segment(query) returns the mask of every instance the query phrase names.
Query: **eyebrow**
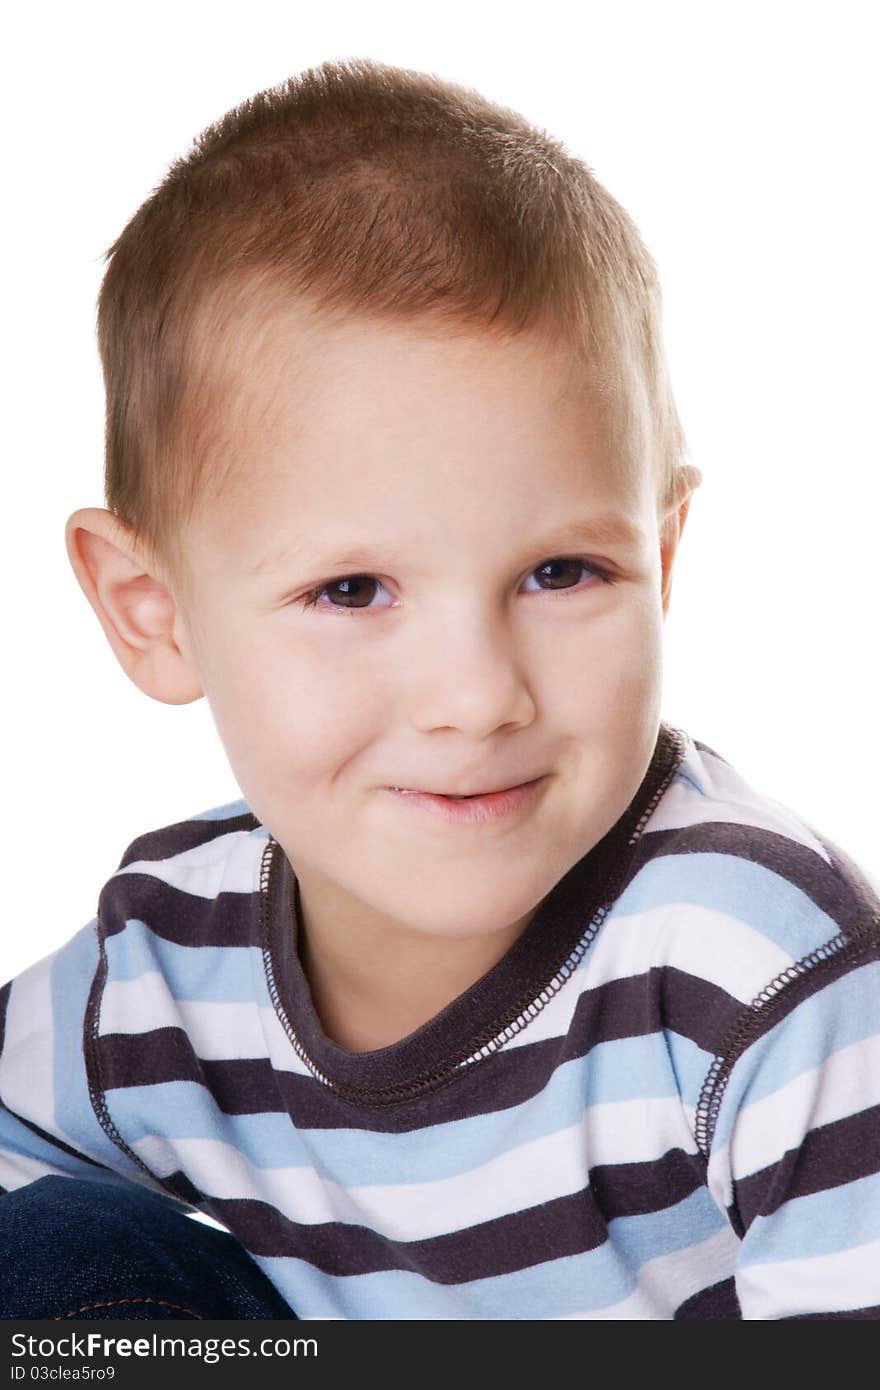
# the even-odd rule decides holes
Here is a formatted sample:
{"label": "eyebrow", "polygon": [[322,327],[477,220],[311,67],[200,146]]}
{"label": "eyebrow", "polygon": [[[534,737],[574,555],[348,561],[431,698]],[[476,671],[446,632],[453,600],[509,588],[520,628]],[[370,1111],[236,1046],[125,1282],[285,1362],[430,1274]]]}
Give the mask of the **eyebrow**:
{"label": "eyebrow", "polygon": [[[643,530],[621,514],[609,514],[587,519],[565,522],[539,539],[529,548],[546,555],[559,554],[573,546],[610,546],[638,547],[645,539]],[[384,549],[380,546],[346,546],[332,552],[311,554],[299,549],[279,549],[268,552],[254,565],[248,568],[248,574],[256,575],[283,563],[295,563],[314,571],[337,569],[346,566],[359,567],[384,566],[393,555],[394,548],[390,543]]]}

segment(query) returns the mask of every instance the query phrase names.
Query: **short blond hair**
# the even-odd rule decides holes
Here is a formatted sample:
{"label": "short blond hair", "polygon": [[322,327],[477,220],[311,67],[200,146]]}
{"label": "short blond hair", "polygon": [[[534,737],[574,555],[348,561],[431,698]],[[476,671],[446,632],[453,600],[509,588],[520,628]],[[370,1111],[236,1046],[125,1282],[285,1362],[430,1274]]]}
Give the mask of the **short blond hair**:
{"label": "short blond hair", "polygon": [[178,540],[208,481],[218,430],[211,392],[210,359],[225,347],[204,325],[221,322],[234,339],[235,311],[249,285],[264,304],[296,293],[333,313],[401,319],[433,318],[466,328],[513,332],[547,323],[583,347],[602,395],[613,402],[634,438],[637,420],[648,418],[651,432],[634,447],[651,453],[662,507],[678,494],[686,446],[668,378],[662,342],[660,292],[654,263],[629,215],[559,141],[471,90],[430,75],[363,60],[326,62],[256,95],[209,126],[171,167],[110,248],[98,303],[98,339],[106,390],[105,498],[108,507],[155,557],[179,556]]}

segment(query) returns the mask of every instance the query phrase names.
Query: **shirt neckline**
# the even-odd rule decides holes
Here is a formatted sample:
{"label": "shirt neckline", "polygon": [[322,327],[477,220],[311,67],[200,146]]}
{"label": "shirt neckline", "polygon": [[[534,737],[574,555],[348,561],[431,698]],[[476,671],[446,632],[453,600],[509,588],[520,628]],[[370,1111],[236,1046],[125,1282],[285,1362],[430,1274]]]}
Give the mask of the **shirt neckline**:
{"label": "shirt neckline", "polygon": [[296,948],[298,888],[295,872],[278,842],[270,835],[263,853],[261,942],[268,986],[277,1014],[296,1052],[315,1078],[346,1099],[372,1105],[411,1099],[450,1081],[495,1049],[533,1017],[571,972],[572,965],[587,948],[624,884],[638,838],[685,755],[685,734],[661,722],[650,765],[630,805],[613,827],[555,884],[520,937],[487,973],[414,1032],[382,1049],[354,1054],[324,1034]]}

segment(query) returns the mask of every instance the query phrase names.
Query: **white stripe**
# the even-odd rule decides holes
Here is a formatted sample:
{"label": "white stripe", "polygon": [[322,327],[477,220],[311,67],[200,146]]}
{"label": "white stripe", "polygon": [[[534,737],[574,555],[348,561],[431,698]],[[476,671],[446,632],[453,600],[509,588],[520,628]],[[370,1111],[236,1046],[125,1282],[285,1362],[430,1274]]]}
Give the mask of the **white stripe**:
{"label": "white stripe", "polygon": [[[53,1014],[51,987],[51,970],[55,959],[54,955],[35,963],[16,978],[11,987],[7,1010],[4,1048],[0,1064],[0,1098],[8,1108],[50,1132],[56,1132],[54,1095]],[[72,1045],[80,1046],[80,1038],[75,1038]]]}
{"label": "white stripe", "polygon": [[34,1157],[5,1149],[0,1146],[0,1185],[11,1191],[36,1181],[45,1176],[70,1175],[63,1170]]}
{"label": "white stripe", "polygon": [[827,1255],[748,1266],[739,1273],[738,1290],[744,1319],[773,1319],[805,1313],[841,1312],[880,1305],[880,1240]]}
{"label": "white stripe", "polygon": [[[589,1165],[655,1160],[674,1146],[696,1152],[677,1099],[627,1101],[594,1107],[579,1124],[527,1143],[453,1177],[418,1183],[354,1185],[346,1189],[328,1177],[323,1179],[309,1166],[257,1170],[234,1148],[217,1140],[147,1137],[134,1145],[141,1159],[161,1177],[181,1168],[200,1190],[220,1199],[254,1199],[269,1202],[290,1219],[305,1224],[333,1221],[366,1225],[390,1238],[400,1240],[425,1239],[448,1232],[450,1211],[458,1228],[465,1228],[580,1191]],[[319,1162],[328,1174],[332,1167],[332,1135]]]}
{"label": "white stripe", "polygon": [[720,1144],[709,1160],[709,1179],[716,1201],[726,1202],[730,1200],[729,1169],[737,1181],[778,1161],[786,1152],[799,1146],[809,1131],[847,1117],[880,1103],[880,1037],[874,1036],[841,1049],[823,1061],[821,1066],[799,1074],[786,1085],[744,1108],[737,1117],[732,1143]]}
{"label": "white stripe", "polygon": [[729,915],[698,904],[680,902],[625,916],[613,916],[600,932],[588,956],[585,986],[593,988],[610,980],[632,976],[660,966],[670,966],[710,982],[743,1002],[750,1002],[768,980],[792,964],[792,956],[751,926]]}
{"label": "white stripe", "polygon": [[264,1040],[264,1046],[274,1071],[286,1072],[298,1075],[311,1076],[311,1071],[301,1059],[295,1050],[281,1021],[273,1007],[267,1006],[259,1008],[259,1014]]}
{"label": "white stripe", "polygon": [[212,900],[222,892],[252,893],[259,890],[259,877],[261,858],[266,845],[266,838],[253,832],[238,831],[228,833],[164,859],[135,861],[118,870],[114,877],[126,874],[147,874],[194,896]]}
{"label": "white stripe", "polygon": [[686,775],[690,772],[704,789],[703,796],[677,777],[658,804],[648,824],[648,831],[667,830],[693,826],[710,821],[754,827],[779,834],[817,853],[826,863],[830,863],[829,855],[813,830],[790,807],[759,793],[735,770],[717,759],[702,754],[690,745],[681,770]]}
{"label": "white stripe", "polygon": [[[581,966],[533,1020],[506,1044],[514,1047],[568,1034],[581,993],[617,979],[634,977],[657,965],[667,964],[715,983],[742,1001],[748,1003],[767,982],[792,964],[792,957],[740,920],[684,902],[632,915],[611,915]],[[138,1033],[165,1026],[191,1026],[195,1051],[204,1059],[263,1056],[265,1049],[259,1045],[253,1024],[254,1008],[251,1004],[175,1000],[161,972],[151,971],[130,980],[108,983],[103,994],[100,1017],[100,1033]],[[280,1053],[286,1070],[305,1071],[281,1026],[284,1042]]]}
{"label": "white stripe", "polygon": [[143,1033],[157,1028],[179,1026],[180,1018],[177,1005],[163,976],[157,971],[149,971],[132,980],[107,983],[101,998],[99,1021],[99,1034],[104,1035],[117,1033],[124,1034]]}
{"label": "white stripe", "polygon": [[163,1027],[177,1027],[186,1031],[198,1057],[207,1061],[238,1059],[270,1058],[273,1069],[307,1075],[308,1069],[296,1053],[273,1007],[249,1002],[175,1000],[162,974],[151,970],[132,980],[114,982],[106,986],[101,1005],[99,1026],[101,1035],[118,1033],[132,1035]]}
{"label": "white stripe", "polygon": [[584,1319],[631,1320],[671,1319],[679,1306],[699,1292],[730,1277],[734,1270],[740,1243],[730,1227],[726,1227],[699,1243],[657,1257],[644,1263],[638,1271],[638,1286],[627,1298],[615,1304],[568,1315],[558,1320]]}
{"label": "white stripe", "polygon": [[697,1151],[686,1110],[677,1094],[671,1097],[630,1099],[593,1106],[585,1114],[583,1124],[586,1134],[579,1157],[578,1166],[582,1173],[592,1166],[657,1161],[672,1148],[680,1148],[689,1154]]}
{"label": "white stripe", "polygon": [[137,1034],[164,1027],[177,1027],[187,1032],[197,1056],[205,1060],[252,1058],[265,1056],[265,1040],[259,1018],[259,1009],[254,1003],[238,1002],[176,1000],[170,992],[167,982],[159,972],[150,971],[134,979],[108,984],[104,992],[100,1016],[100,1034]]}
{"label": "white stripe", "polygon": [[744,1003],[749,1003],[768,982],[793,964],[793,957],[758,931],[738,919],[703,906],[682,902],[628,915],[611,913],[576,971],[527,1026],[514,1035],[506,1045],[512,1048],[567,1035],[582,993],[620,979],[633,978],[659,966],[669,966],[708,981]]}

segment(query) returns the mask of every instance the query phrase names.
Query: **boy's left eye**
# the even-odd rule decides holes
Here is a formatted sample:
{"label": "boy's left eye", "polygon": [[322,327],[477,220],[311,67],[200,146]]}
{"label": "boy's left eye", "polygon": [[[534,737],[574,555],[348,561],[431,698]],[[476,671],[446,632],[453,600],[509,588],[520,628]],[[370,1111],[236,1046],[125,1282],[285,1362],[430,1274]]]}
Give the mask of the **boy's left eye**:
{"label": "boy's left eye", "polygon": [[[371,607],[370,598],[378,590],[382,589],[381,582],[375,576],[358,574],[330,581],[307,592],[299,601],[306,608],[329,607],[344,611],[354,611]],[[573,589],[579,591],[586,586],[579,584],[580,575],[585,569],[603,583],[611,584],[615,581],[608,571],[594,562],[577,557],[556,557],[542,563],[530,575],[543,575],[551,581],[548,588],[539,588],[536,592],[557,592],[564,593]],[[325,595],[331,600],[335,590],[337,596],[353,602],[319,604],[319,599]],[[574,583],[565,583],[569,576],[574,576]]]}
{"label": "boy's left eye", "polygon": [[[585,569],[590,571],[605,582],[612,582],[611,577],[608,572],[600,568],[592,562],[576,557],[558,557],[545,562],[531,573],[538,575],[548,571],[562,571],[561,578],[563,582],[558,583],[555,581],[561,577],[557,574],[548,576],[552,582],[549,591],[566,590],[576,586],[579,573]],[[564,582],[566,576],[573,573],[576,577],[573,585]]]}

